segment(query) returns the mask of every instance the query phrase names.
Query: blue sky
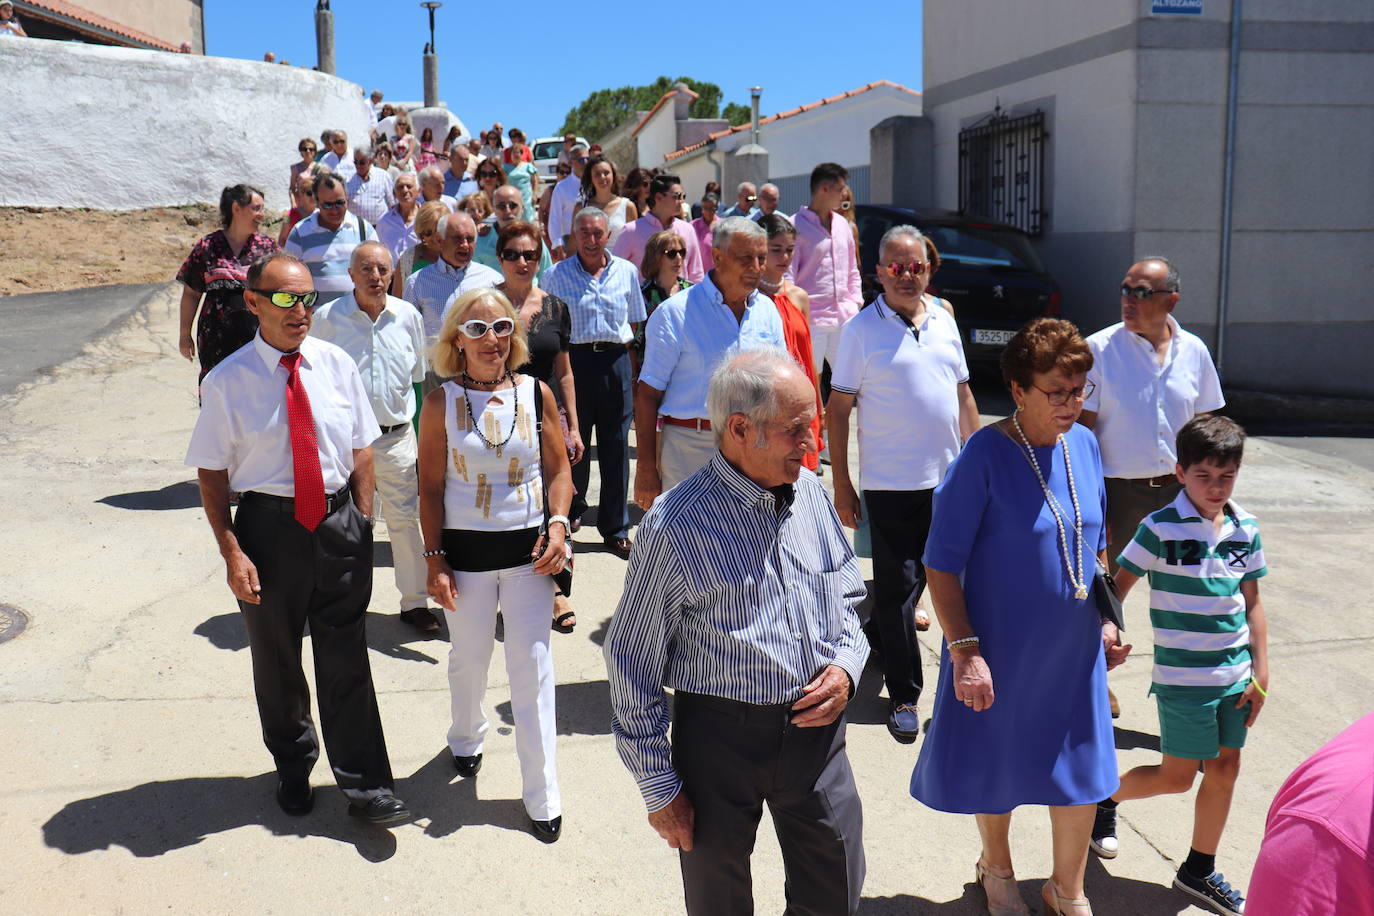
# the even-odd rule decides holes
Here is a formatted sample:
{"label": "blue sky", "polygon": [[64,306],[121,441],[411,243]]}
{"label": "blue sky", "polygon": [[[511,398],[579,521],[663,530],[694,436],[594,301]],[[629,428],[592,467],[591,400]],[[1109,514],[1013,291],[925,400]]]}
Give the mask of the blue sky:
{"label": "blue sky", "polygon": [[[921,89],[921,0],[889,0],[846,7],[852,15],[836,16],[846,5],[800,0],[787,4],[710,0],[676,6],[607,0],[587,7],[592,13],[569,13],[583,5],[540,2],[472,4],[449,1],[436,12],[436,43],[440,58],[441,96],[472,130],[498,121],[537,137],[557,129],[567,111],[596,89],[648,83],[660,75],[687,76],[721,85],[725,102],[749,103],[749,86],[763,86],[762,109],[765,116],[883,79]],[[428,37],[427,13],[415,0],[333,0],[338,75],[397,100],[423,99],[421,54]],[[295,65],[315,66],[314,0],[209,0],[204,4],[207,54],[257,60],[269,49]],[[546,45],[545,33],[557,40]]]}

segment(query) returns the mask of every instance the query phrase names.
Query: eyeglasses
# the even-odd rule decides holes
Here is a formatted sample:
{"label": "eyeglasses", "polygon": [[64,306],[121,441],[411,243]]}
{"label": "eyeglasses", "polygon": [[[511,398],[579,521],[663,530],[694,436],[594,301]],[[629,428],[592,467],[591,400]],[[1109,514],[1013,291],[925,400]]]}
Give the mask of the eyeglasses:
{"label": "eyeglasses", "polygon": [[682,201],[686,200],[687,196],[685,192],[677,192],[671,195],[675,200]]}
{"label": "eyeglasses", "polygon": [[1123,285],[1120,289],[1121,297],[1129,297],[1143,301],[1159,294],[1169,294],[1177,291],[1168,289],[1158,290],[1146,286],[1130,287]]}
{"label": "eyeglasses", "polygon": [[319,294],[314,291],[303,293],[296,293],[280,290],[273,291],[255,288],[249,288],[254,292],[264,296],[274,305],[282,309],[291,309],[298,303],[302,305],[307,312],[314,309]]}
{"label": "eyeglasses", "polygon": [[347,206],[347,201],[345,200],[326,202],[321,201],[318,206],[322,209],[329,210],[340,209]]}
{"label": "eyeglasses", "polygon": [[1071,389],[1061,389],[1053,391],[1047,391],[1032,383],[1032,387],[1044,394],[1051,406],[1064,406],[1071,398],[1077,400],[1087,400],[1095,390],[1095,383],[1088,379],[1083,386]]}
{"label": "eyeglasses", "polygon": [[928,265],[924,262],[919,261],[915,261],[907,264],[903,264],[896,262],[883,266],[889,275],[895,278],[899,278],[910,272],[914,277],[926,271]]}
{"label": "eyeglasses", "polygon": [[515,331],[515,323],[512,319],[503,317],[489,323],[478,319],[470,319],[462,323],[459,328],[466,337],[475,340],[483,338],[490,330],[499,338],[509,337]]}
{"label": "eyeglasses", "polygon": [[499,177],[499,173],[491,170],[480,170],[476,173],[479,179],[491,178],[495,178]]}
{"label": "eyeglasses", "polygon": [[526,250],[522,251],[511,249],[507,249],[502,251],[500,256],[503,261],[510,262],[514,262],[518,260],[523,260],[529,263],[534,263],[538,261],[540,256],[538,252],[533,250]]}
{"label": "eyeglasses", "polygon": [[507,202],[499,202],[495,204],[495,210],[516,210],[521,209],[522,204],[515,202],[505,201]]}
{"label": "eyeglasses", "polygon": [[673,259],[680,259],[685,257],[685,249],[672,249],[664,252],[662,256]]}
{"label": "eyeglasses", "polygon": [[757,195],[750,195],[745,198],[748,203],[752,203],[757,202],[758,198]]}
{"label": "eyeglasses", "polygon": [[305,153],[307,152],[312,153],[316,152],[316,147],[311,147],[303,146],[298,148],[298,152]]}
{"label": "eyeglasses", "polygon": [[575,161],[581,164],[584,164],[590,161],[590,156],[584,156],[582,157],[578,157]]}

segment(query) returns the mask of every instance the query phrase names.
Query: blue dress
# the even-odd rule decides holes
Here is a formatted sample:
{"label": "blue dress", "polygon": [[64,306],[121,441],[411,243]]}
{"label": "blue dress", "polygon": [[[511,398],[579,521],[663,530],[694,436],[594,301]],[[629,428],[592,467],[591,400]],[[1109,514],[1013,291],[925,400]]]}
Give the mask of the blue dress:
{"label": "blue dress", "polygon": [[[1090,594],[1077,600],[1067,577],[1057,525],[1022,446],[991,426],[973,435],[935,492],[932,523],[923,562],[931,568],[961,575],[969,619],[993,678],[994,702],[988,710],[976,712],[955,697],[948,648],[943,649],[932,720],[911,780],[911,795],[931,808],[956,813],[1006,813],[1021,805],[1078,805],[1098,802],[1119,788],[1099,616],[1090,593],[1096,552],[1104,547],[1105,495],[1098,444],[1092,432],[1076,424],[1066,435],[1082,515],[1083,567]],[[1061,447],[1035,448],[1036,457],[1052,491],[1070,516],[1065,525],[1071,552],[1075,540],[1070,497]]]}

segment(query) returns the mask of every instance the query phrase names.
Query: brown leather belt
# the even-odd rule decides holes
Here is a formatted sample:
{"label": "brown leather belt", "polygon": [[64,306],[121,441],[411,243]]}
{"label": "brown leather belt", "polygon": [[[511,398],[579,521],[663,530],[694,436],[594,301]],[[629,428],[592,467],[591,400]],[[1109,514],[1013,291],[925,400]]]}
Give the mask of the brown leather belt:
{"label": "brown leather belt", "polygon": [[711,431],[712,427],[709,419],[700,418],[690,419],[685,419],[664,415],[660,417],[664,424],[692,429],[699,431]]}
{"label": "brown leather belt", "polygon": [[1148,478],[1123,479],[1129,483],[1136,484],[1153,488],[1160,488],[1176,482],[1177,478],[1175,474],[1170,473]]}

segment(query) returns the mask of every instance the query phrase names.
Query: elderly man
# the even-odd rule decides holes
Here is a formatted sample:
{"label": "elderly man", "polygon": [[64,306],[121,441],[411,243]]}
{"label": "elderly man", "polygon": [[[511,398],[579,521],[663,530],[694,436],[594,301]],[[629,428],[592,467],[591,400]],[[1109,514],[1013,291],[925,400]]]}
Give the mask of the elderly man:
{"label": "elderly man", "polygon": [[464,140],[454,141],[449,150],[449,170],[443,174],[443,183],[442,194],[456,200],[461,200],[466,196],[479,190],[478,184],[469,172],[470,153]]}
{"label": "elderly man", "polygon": [[700,283],[705,274],[697,235],[690,222],[682,219],[680,215],[686,195],[676,175],[658,175],[651,180],[649,195],[649,212],[624,226],[614,245],[613,253],[632,262],[637,267],[642,264],[645,248],[649,238],[656,233],[665,230],[671,231],[683,240],[687,253],[682,268],[682,275],[691,283]]}
{"label": "elderly man", "polygon": [[380,118],[383,105],[384,94],[382,90],[378,89],[373,89],[370,94],[370,104],[376,116]]}
{"label": "elderly man", "polygon": [[467,177],[475,179],[475,171],[479,166],[482,158],[481,153],[481,140],[475,136],[466,141],[469,157],[467,169]]}
{"label": "elderly man", "polygon": [[856,528],[860,521],[860,502],[849,472],[848,451],[850,414],[857,401],[861,482],[871,535],[874,573],[874,603],[867,630],[869,641],[881,655],[889,700],[887,728],[899,743],[913,743],[920,734],[917,702],[924,686],[916,630],[929,628],[929,618],[916,604],[925,587],[923,555],[931,521],[932,495],[963,443],[980,425],[958,326],[945,308],[924,293],[930,274],[924,235],[912,225],[889,228],[879,244],[879,278],[885,292],[842,327],[827,406],[836,509],[843,524]]}
{"label": "elderly man", "polygon": [[756,221],[777,211],[780,201],[780,189],[775,184],[767,183],[760,187],[758,197],[759,209],[750,217]]}
{"label": "elderly man", "polygon": [[413,227],[419,210],[417,176],[411,172],[403,172],[394,180],[393,193],[396,204],[377,221],[376,228],[378,239],[387,249],[394,265],[405,251],[418,244],[420,240]]}
{"label": "elderly man", "polygon": [[735,216],[742,216],[756,219],[759,209],[757,205],[758,193],[754,184],[746,181],[739,184],[737,190],[737,202],[719,212],[719,217],[723,219]]}
{"label": "elderly man", "polygon": [[[608,217],[594,206],[579,210],[572,224],[577,245],[575,255],[555,264],[545,275],[543,289],[567,302],[571,319],[570,358],[575,385],[579,429],[589,449],[595,436],[600,476],[600,497],[596,525],[609,549],[620,557],[628,558],[631,546],[626,498],[629,479],[628,439],[632,409],[631,382],[635,371],[630,343],[635,338],[635,327],[647,318],[638,273],[633,264],[607,252]],[[584,459],[572,467],[575,494],[570,513],[573,531],[579,530],[581,515],[587,510],[590,462]]]}
{"label": "elderly man", "polygon": [[423,545],[419,525],[415,433],[410,421],[415,411],[414,384],[423,381],[425,370],[424,332],[418,312],[406,302],[388,295],[393,263],[384,244],[367,241],[354,250],[349,271],[354,291],[320,308],[314,316],[311,335],[341,347],[357,364],[381,436],[372,444],[376,486],[390,539],[396,586],[400,593],[400,620],[426,633],[436,632],[440,625],[428,605]]}
{"label": "elderly man", "polygon": [[404,282],[403,297],[421,313],[427,345],[432,347],[437,341],[447,303],[456,296],[471,289],[494,286],[504,280],[501,274],[482,265],[471,263],[476,239],[476,227],[468,213],[461,212],[441,217],[434,236],[441,256],[439,260],[411,274]]}
{"label": "elderly man", "polygon": [[587,146],[578,142],[571,148],[569,163],[573,172],[555,184],[551,196],[547,233],[552,248],[551,255],[556,262],[571,255],[575,249],[569,237],[573,230],[573,214],[581,197],[581,181],[589,158]]}
{"label": "elderly man", "polygon": [[644,356],[635,397],[637,459],[634,494],[636,503],[646,511],[662,491],[670,489],[705,465],[716,451],[716,442],[707,407],[707,389],[711,373],[722,360],[740,350],[786,346],[781,316],[771,299],[756,290],[767,256],[767,237],[761,226],[739,217],[716,221],[712,235],[715,267],[705,280],[670,297],[657,307],[646,324]]}
{"label": "elderly man", "polygon": [[323,303],[331,301],[350,291],[353,285],[347,271],[353,251],[360,243],[377,238],[375,230],[365,221],[347,210],[348,201],[343,180],[336,174],[326,172],[317,176],[312,183],[318,208],[296,224],[288,235],[284,250],[302,260],[308,267],[314,280],[314,287]]}
{"label": "elderly man", "polygon": [[345,181],[354,173],[354,166],[349,153],[347,132],[340,130],[334,130],[330,135],[328,143],[328,149],[321,160],[329,169],[337,174]]}
{"label": "elderly man", "polygon": [[[523,198],[518,188],[512,185],[501,185],[495,192],[493,202],[496,224],[479,229],[473,260],[500,272],[501,264],[497,252],[498,235],[501,229],[521,220],[524,208]],[[543,273],[553,265],[546,247],[541,245],[536,283],[542,282]]]}
{"label": "elderly man", "polygon": [[418,180],[422,199],[421,204],[433,201],[439,201],[445,204],[451,212],[458,212],[458,200],[446,194],[444,189],[446,184],[445,173],[436,166],[430,165],[418,171]]}
{"label": "elderly man", "polygon": [[1094,430],[1100,446],[1107,493],[1108,556],[1114,573],[1117,559],[1144,517],[1172,503],[1181,488],[1175,477],[1177,431],[1191,418],[1222,408],[1225,403],[1218,376],[1205,342],[1181,327],[1173,315],[1182,291],[1178,271],[1166,257],[1148,257],[1133,264],[1121,283],[1121,321],[1086,338],[1095,360],[1087,376],[1094,389],[1086,397],[1080,422]]}
{"label": "elderly man", "polygon": [[360,145],[354,149],[353,160],[355,171],[345,182],[349,211],[374,226],[395,202],[392,177],[385,169],[372,169],[373,157],[369,147]]}
{"label": "elderly man", "polygon": [[[372,505],[374,485],[371,445],[380,433],[356,366],[342,349],[308,337],[315,300],[310,271],[295,256],[274,252],[249,267],[244,301],[259,320],[259,335],[208,373],[201,386],[202,404],[185,462],[197,470],[204,510],[226,565],[228,584],[239,604],[250,643],[255,690],[264,740],[276,763],[278,804],[288,815],[304,815],[314,806],[309,774],[320,754],[301,660],[302,634],[309,623],[324,739],[335,780],[349,802],[349,814],[380,825],[410,818],[408,809],[393,793],[393,781],[369,665],[365,620],[372,587]],[[240,492],[239,509],[231,522],[229,491]]]}
{"label": "elderly man", "polygon": [[[869,654],[854,608],[865,592],[857,563],[822,484],[802,466],[803,457],[816,447],[810,427],[816,411],[815,389],[784,350],[756,350],[735,355],[715,370],[709,388],[710,420],[719,449],[705,466],[659,499],[642,521],[621,601],[611,621],[604,646],[617,748],[645,800],[651,825],[679,854],[689,914],[746,913],[754,911],[749,860],[764,803],[769,807],[785,863],[787,912],[852,913],[858,905],[864,876],[860,802],[845,750],[845,709]],[[665,686],[674,690],[671,745]]]}

